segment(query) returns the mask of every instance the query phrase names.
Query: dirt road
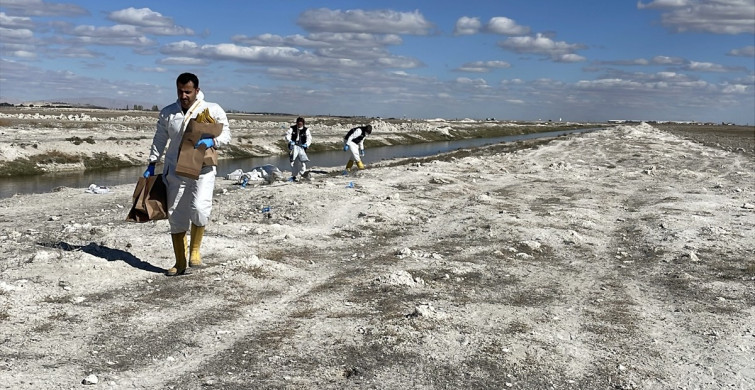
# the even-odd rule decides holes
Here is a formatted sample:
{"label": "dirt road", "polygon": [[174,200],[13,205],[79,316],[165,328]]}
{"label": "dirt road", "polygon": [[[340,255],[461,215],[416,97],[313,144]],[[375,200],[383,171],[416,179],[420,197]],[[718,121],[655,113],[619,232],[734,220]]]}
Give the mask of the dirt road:
{"label": "dirt road", "polygon": [[291,389],[462,389],[744,389],[755,387],[755,163],[748,153],[699,144],[643,124],[545,141],[501,145],[428,159],[389,162],[346,177],[332,171],[302,183],[280,183],[244,188],[218,179],[213,216],[202,247],[206,266],[180,278],[162,276],[173,263],[167,221],[135,225],[124,222],[132,186],[117,186],[108,194],[89,194],[80,188],[0,199],[0,387],[18,389],[71,389],[96,375],[98,389],[237,389],[260,388]]}

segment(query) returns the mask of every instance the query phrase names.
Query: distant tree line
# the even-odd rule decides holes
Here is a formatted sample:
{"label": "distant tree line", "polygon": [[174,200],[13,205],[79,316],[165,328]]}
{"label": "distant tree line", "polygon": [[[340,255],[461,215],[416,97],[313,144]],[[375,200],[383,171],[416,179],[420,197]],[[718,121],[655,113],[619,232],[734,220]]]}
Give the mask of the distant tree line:
{"label": "distant tree line", "polygon": [[[131,110],[144,111],[145,111],[144,106],[142,105],[133,105],[131,109]],[[150,111],[159,111],[159,109],[158,105],[153,105]],[[126,105],[126,110],[129,110],[129,105]]]}

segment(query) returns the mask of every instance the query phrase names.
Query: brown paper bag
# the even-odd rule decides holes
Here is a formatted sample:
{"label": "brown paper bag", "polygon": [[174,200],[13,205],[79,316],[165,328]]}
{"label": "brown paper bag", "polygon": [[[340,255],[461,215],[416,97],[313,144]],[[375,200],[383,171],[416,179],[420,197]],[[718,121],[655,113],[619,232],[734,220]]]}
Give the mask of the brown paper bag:
{"label": "brown paper bag", "polygon": [[133,194],[133,205],[127,216],[126,221],[139,223],[168,218],[167,207],[167,190],[161,173],[147,178],[141,177],[138,181]]}
{"label": "brown paper bag", "polygon": [[223,127],[223,123],[204,123],[198,122],[194,119],[190,119],[182,139],[175,171],[177,175],[197,180],[203,166],[208,166],[217,165],[217,151],[213,148],[207,149],[203,147],[194,149],[194,145],[202,138],[208,136],[217,137],[222,133]]}

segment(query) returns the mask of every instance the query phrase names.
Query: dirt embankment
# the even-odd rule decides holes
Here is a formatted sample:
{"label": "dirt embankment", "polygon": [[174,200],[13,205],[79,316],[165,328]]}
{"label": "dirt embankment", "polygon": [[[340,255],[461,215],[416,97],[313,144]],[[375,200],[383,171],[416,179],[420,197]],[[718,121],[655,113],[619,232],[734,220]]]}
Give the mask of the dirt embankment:
{"label": "dirt embankment", "polygon": [[[33,175],[59,171],[76,171],[86,169],[110,169],[144,164],[155,129],[156,113],[91,110],[83,112],[75,110],[38,111],[6,108],[0,111],[0,176]],[[595,124],[513,123],[506,122],[390,120],[368,118],[312,117],[307,119],[314,136],[311,151],[336,150],[342,148],[342,137],[350,128],[367,123],[373,124],[374,132],[366,141],[367,147],[412,144],[435,141],[477,138],[600,126]],[[288,126],[295,122],[295,117],[230,114],[229,119],[233,140],[221,153],[219,158],[238,158],[284,154],[288,151],[283,136]]]}

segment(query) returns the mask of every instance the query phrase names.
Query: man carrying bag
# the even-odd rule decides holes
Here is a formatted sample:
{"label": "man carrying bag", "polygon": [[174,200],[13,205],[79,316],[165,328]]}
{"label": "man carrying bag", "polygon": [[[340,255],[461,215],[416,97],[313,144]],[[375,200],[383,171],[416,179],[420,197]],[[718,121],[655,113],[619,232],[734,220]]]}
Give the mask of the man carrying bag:
{"label": "man carrying bag", "polygon": [[[204,95],[199,88],[199,80],[195,74],[183,73],[176,78],[177,101],[161,110],[159,116],[155,135],[150,149],[149,164],[143,175],[147,179],[154,175],[155,165],[164,154],[165,160],[163,172],[167,195],[167,211],[172,242],[176,261],[174,266],[167,271],[167,276],[184,275],[188,266],[198,266],[202,264],[199,250],[205,230],[210,218],[215,180],[217,170],[216,163],[215,150],[230,143],[231,137],[229,124],[226,113],[218,104],[205,101]],[[190,238],[189,259],[187,259],[187,233],[190,231]],[[182,157],[191,156],[189,164],[184,165]]]}

